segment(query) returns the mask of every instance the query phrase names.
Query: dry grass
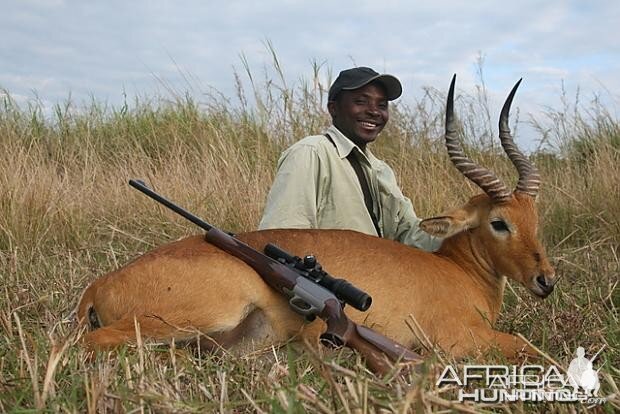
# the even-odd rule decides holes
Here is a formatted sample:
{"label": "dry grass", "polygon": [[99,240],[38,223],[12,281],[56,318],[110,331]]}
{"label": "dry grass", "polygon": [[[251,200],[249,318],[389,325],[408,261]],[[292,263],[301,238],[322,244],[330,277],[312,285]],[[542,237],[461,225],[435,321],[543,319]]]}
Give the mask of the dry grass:
{"label": "dry grass", "polygon": [[[0,293],[0,411],[101,412],[147,411],[166,412],[428,412],[432,411],[575,412],[584,406],[560,404],[455,405],[455,390],[437,389],[435,381],[442,366],[432,354],[416,382],[395,378],[379,379],[367,373],[355,354],[287,347],[241,358],[208,355],[142,344],[90,360],[76,343],[81,335],[66,319],[88,282],[153,247],[198,230],[125,185],[129,178],[143,178],[160,192],[225,230],[242,231],[256,228],[280,150],[307,133],[320,131],[328,121],[323,102],[325,88],[316,77],[290,88],[278,76],[267,84],[252,78],[250,93],[240,80],[237,103],[211,96],[199,104],[189,98],[161,99],[116,110],[93,104],[86,108],[58,107],[52,119],[44,119],[39,108],[19,108],[5,93],[0,111]],[[603,345],[607,347],[600,357],[602,394],[610,399],[600,410],[611,412],[620,408],[619,329],[620,161],[619,122],[602,109],[581,111],[577,108],[535,122],[556,147],[555,152],[534,154],[544,179],[540,202],[543,236],[562,279],[553,295],[546,302],[535,300],[517,285],[508,290],[500,329],[522,334],[555,359],[566,365],[578,345],[584,346],[589,356]],[[477,191],[450,166],[441,143],[443,95],[430,89],[414,107],[394,109],[390,126],[375,147],[375,152],[394,166],[403,188],[423,217],[462,202]],[[512,183],[515,179],[511,165],[479,135],[490,134],[479,97],[461,97],[457,103],[472,156]]]}

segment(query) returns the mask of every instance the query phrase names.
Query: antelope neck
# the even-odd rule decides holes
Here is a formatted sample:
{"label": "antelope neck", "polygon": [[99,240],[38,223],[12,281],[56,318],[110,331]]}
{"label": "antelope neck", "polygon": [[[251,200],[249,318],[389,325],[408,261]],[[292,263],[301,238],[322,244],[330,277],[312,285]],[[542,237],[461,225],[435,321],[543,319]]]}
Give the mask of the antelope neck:
{"label": "antelope neck", "polygon": [[484,294],[491,312],[490,319],[493,324],[496,320],[500,310],[503,298],[503,294],[506,278],[497,273],[494,268],[490,258],[485,250],[482,246],[472,235],[470,231],[465,231],[445,240],[444,241],[438,253],[453,260],[458,263],[480,289]]}

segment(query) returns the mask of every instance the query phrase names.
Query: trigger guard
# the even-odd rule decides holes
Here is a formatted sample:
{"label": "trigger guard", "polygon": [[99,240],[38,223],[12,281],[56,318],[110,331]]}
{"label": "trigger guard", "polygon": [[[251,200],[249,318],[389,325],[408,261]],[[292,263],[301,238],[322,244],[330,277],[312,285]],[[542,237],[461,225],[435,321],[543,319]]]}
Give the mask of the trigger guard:
{"label": "trigger guard", "polygon": [[315,316],[320,310],[308,303],[298,296],[293,296],[289,301],[289,305],[298,313],[305,316]]}

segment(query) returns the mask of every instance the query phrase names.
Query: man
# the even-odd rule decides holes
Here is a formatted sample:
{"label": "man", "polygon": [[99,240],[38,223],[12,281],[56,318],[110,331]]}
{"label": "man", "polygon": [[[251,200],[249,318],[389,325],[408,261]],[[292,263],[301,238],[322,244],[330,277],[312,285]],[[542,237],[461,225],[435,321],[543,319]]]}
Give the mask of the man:
{"label": "man", "polygon": [[358,67],[342,71],[329,89],[328,108],[333,125],[326,130],[325,134],[306,137],[283,152],[278,163],[278,169],[259,228],[302,228],[347,229],[399,241],[408,245],[431,251],[436,250],[442,242],[419,229],[419,222],[410,200],[403,195],[397,184],[394,173],[388,165],[374,156],[367,148],[367,144],[372,143],[385,126],[389,118],[388,102],[398,98],[402,92],[402,87],[398,79],[392,75],[380,74],[367,67]]}

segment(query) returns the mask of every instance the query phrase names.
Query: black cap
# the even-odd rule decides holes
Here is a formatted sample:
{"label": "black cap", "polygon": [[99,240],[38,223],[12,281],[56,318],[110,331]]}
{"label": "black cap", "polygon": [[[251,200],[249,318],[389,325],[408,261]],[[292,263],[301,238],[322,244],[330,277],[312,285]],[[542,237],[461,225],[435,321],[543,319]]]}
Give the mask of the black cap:
{"label": "black cap", "polygon": [[400,81],[394,76],[387,74],[380,74],[368,67],[358,67],[341,71],[339,75],[329,89],[328,100],[331,101],[335,100],[337,95],[343,90],[353,90],[358,89],[374,81],[380,82],[385,88],[388,101],[396,100],[402,93],[402,87]]}

